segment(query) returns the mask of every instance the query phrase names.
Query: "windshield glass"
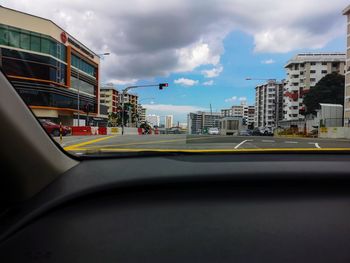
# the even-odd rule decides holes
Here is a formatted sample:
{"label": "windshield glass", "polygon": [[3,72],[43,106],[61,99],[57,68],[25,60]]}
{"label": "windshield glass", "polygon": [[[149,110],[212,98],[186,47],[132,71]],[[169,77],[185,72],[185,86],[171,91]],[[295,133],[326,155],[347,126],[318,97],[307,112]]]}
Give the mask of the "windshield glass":
{"label": "windshield glass", "polygon": [[220,152],[280,150],[297,151],[350,150],[350,8],[347,0],[324,1],[312,0],[280,1],[276,0],[172,1],[140,0],[86,2],[81,1],[5,0],[0,7],[0,66],[20,96],[45,127],[46,132],[65,150],[78,155],[153,151],[162,152]]}

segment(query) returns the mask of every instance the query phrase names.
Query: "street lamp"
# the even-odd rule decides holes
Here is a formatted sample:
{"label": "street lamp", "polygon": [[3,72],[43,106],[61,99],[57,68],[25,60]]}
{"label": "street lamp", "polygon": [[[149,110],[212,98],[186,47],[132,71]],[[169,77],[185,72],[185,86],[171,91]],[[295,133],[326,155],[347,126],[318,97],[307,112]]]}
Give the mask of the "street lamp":
{"label": "street lamp", "polygon": [[101,57],[110,55],[110,52],[106,52],[106,53],[97,54],[97,57],[98,55],[101,59]]}
{"label": "street lamp", "polygon": [[272,81],[276,81],[276,79],[272,79],[260,78],[254,78],[248,77],[244,80],[248,81],[257,80]]}

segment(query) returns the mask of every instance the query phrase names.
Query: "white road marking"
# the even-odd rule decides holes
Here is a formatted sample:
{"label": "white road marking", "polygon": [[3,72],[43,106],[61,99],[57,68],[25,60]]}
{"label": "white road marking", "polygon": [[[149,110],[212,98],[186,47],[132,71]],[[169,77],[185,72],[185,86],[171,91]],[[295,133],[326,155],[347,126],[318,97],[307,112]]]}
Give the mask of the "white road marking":
{"label": "white road marking", "polygon": [[234,149],[237,149],[245,143],[247,142],[251,142],[253,140],[245,140],[243,141],[237,145]]}
{"label": "white road marking", "polygon": [[262,140],[263,143],[274,143],[277,141],[271,140]]}
{"label": "white road marking", "polygon": [[321,149],[321,148],[318,143],[315,143],[315,147],[319,149]]}
{"label": "white road marking", "polygon": [[298,144],[300,142],[290,141],[285,141],[285,143],[290,144]]}

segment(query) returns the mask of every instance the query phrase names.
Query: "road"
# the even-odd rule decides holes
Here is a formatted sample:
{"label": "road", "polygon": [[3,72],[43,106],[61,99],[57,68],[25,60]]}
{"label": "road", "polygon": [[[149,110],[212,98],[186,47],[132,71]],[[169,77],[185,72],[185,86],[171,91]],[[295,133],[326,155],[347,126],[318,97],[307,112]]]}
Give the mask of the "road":
{"label": "road", "polygon": [[[286,138],[264,137],[213,136],[197,135],[184,135],[145,135],[143,136],[133,135],[97,136],[70,136],[64,137],[61,146],[66,150],[78,154],[101,152],[141,151],[145,151],[149,150],[156,151],[165,151],[169,150],[180,151],[208,151],[259,150],[263,149],[280,150],[290,149],[293,150],[305,150],[314,149],[318,150],[327,149],[345,149],[350,150],[350,140],[319,139],[317,138]],[[54,139],[59,142],[59,138]]]}

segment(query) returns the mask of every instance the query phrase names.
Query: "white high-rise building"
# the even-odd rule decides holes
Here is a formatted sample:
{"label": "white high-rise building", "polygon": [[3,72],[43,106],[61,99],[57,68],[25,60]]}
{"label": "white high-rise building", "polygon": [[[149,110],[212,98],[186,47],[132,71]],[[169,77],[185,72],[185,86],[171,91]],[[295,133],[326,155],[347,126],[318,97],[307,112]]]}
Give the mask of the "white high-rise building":
{"label": "white high-rise building", "polygon": [[255,116],[254,127],[264,128],[266,127],[270,128],[277,127],[279,122],[283,117],[282,111],[283,105],[283,91],[285,83],[283,82],[278,82],[275,80],[271,80],[266,83],[256,87],[256,97]]}
{"label": "white high-rise building", "polygon": [[159,127],[160,125],[160,116],[156,115],[152,114],[154,115],[149,115],[146,117],[146,121],[152,126],[154,127],[155,126]]}
{"label": "white high-rise building", "polygon": [[168,129],[173,127],[173,115],[168,115],[166,116],[165,117],[165,128],[169,128]]}
{"label": "white high-rise building", "polygon": [[345,69],[346,53],[302,53],[297,55],[286,64],[287,77],[284,95],[284,120],[297,120],[304,119],[304,115],[305,107],[303,103],[303,96],[325,76],[334,72],[341,74],[345,74]]}

